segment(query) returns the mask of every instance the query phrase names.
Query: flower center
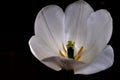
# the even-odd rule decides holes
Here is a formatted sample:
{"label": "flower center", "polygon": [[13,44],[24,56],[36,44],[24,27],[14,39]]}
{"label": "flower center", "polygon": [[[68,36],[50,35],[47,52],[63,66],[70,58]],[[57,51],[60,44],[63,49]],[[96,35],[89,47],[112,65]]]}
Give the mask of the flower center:
{"label": "flower center", "polygon": [[[64,44],[62,44],[62,49],[63,47],[64,55],[63,53],[60,49],[59,52],[59,54],[63,57],[65,57],[73,59],[78,61],[79,60],[81,56],[81,52],[83,51],[83,46],[80,47],[77,53],[78,54],[74,56],[75,42],[69,41],[68,42],[65,49]],[[67,48],[67,49],[66,50],[66,48]]]}

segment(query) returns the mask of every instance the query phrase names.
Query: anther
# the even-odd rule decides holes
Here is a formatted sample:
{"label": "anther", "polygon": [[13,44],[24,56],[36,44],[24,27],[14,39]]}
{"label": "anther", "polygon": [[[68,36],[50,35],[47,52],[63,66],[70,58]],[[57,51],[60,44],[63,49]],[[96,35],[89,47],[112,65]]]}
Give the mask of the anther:
{"label": "anther", "polygon": [[59,53],[62,57],[66,57],[65,56],[59,49]]}
{"label": "anther", "polygon": [[79,50],[75,58],[75,60],[79,61],[78,60],[80,59],[82,50],[83,50],[83,45]]}
{"label": "anther", "polygon": [[63,43],[62,42],[62,46],[65,53],[67,56],[67,52],[65,48]]}

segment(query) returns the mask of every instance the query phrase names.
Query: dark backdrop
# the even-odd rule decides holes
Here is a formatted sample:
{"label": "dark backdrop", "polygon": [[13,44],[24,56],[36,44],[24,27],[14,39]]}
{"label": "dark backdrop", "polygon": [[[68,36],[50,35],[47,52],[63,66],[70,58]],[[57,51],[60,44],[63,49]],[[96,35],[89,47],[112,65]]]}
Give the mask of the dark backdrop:
{"label": "dark backdrop", "polygon": [[[34,36],[34,22],[37,14],[43,7],[48,5],[51,4],[55,4],[63,8],[64,9],[71,3],[75,1],[76,0],[39,0],[19,1],[15,0],[17,1],[7,1],[1,2],[1,8],[2,8],[0,13],[2,14],[0,18],[1,19],[0,34],[0,73],[1,73],[0,77],[1,79],[0,80],[68,80],[68,74],[67,72],[63,70],[58,72],[54,71],[49,68],[45,66],[36,59],[29,50],[28,41],[33,34]],[[114,65],[110,68],[106,70],[99,73],[87,76],[83,75],[77,75],[75,76],[75,80],[118,80],[120,79],[120,52],[119,50],[120,40],[119,36],[120,32],[120,12],[119,6],[120,8],[119,2],[118,2],[115,0],[107,0],[109,1],[101,0],[84,0],[86,1],[96,10],[103,8],[108,10],[111,14],[113,18],[113,34],[111,39],[109,43],[114,49],[115,56],[115,60]]]}

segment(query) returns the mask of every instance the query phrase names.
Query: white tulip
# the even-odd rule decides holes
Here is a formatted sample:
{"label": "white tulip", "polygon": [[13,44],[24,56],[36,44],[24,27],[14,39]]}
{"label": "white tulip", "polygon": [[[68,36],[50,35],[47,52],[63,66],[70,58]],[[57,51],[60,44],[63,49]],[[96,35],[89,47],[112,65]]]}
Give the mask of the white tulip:
{"label": "white tulip", "polygon": [[88,3],[82,0],[73,3],[68,6],[64,13],[62,9],[56,5],[50,5],[42,9],[38,14],[35,21],[35,35],[30,38],[29,42],[30,50],[35,57],[44,64],[52,69],[53,69],[57,71],[61,70],[62,68],[66,70],[73,70],[75,74],[91,74],[99,72],[108,68],[112,66],[114,59],[113,48],[109,45],[107,45],[111,37],[112,33],[112,20],[111,16],[108,11],[107,11],[103,9],[96,11],[94,11]]}

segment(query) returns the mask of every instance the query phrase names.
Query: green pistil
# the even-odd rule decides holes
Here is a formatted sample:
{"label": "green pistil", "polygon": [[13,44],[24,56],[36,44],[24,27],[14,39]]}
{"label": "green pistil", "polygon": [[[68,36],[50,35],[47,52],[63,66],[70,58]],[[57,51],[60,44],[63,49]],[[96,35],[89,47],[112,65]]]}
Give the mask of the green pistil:
{"label": "green pistil", "polygon": [[71,41],[68,41],[68,44],[66,45],[67,47],[67,51],[68,57],[74,59],[74,45],[75,43]]}

